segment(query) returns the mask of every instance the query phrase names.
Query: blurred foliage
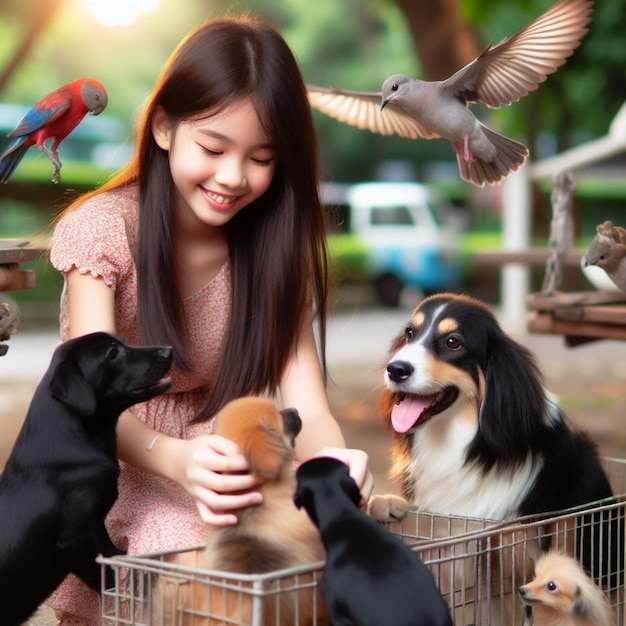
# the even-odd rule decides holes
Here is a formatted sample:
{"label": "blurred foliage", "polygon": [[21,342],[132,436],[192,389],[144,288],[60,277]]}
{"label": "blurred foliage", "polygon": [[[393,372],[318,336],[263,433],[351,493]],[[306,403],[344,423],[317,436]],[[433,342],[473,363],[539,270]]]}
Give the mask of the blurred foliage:
{"label": "blurred foliage", "polygon": [[[207,18],[250,10],[273,22],[283,34],[299,59],[306,81],[323,86],[334,85],[355,89],[377,91],[387,75],[400,72],[419,77],[420,69],[405,20],[393,0],[276,0],[270,3],[265,0],[161,0],[155,10],[141,14],[131,26],[104,27],[85,9],[85,0],[65,0],[1,95],[1,101],[30,104],[60,84],[84,74],[99,78],[108,89],[110,98],[107,112],[123,119],[131,136],[135,117],[169,54],[192,27]],[[596,3],[590,31],[573,57],[536,91],[511,106],[494,111],[478,110],[504,132],[540,148],[539,136],[550,135],[552,150],[560,149],[606,133],[609,124],[626,95],[624,33],[626,29],[626,0]],[[429,178],[438,162],[453,164],[449,170],[455,175],[454,154],[446,141],[418,141],[378,136],[348,126],[314,112],[321,138],[324,175],[328,180],[353,181],[375,177],[380,164],[390,160],[408,160],[418,179]],[[474,25],[481,46],[512,34],[546,10],[552,0],[491,0],[486,11],[484,0],[462,0],[464,17]],[[0,67],[8,63],[41,0],[0,0]]]}

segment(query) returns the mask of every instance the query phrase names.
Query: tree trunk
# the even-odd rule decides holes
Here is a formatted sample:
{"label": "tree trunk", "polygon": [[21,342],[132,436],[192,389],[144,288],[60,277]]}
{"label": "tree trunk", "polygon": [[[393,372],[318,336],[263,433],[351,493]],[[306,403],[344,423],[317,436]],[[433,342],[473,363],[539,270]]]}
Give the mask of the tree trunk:
{"label": "tree trunk", "polygon": [[0,72],[0,93],[2,92],[15,71],[23,62],[28,55],[41,32],[45,29],[64,0],[46,0],[37,6],[37,10],[28,16],[31,20],[23,36],[19,46],[8,63]]}
{"label": "tree trunk", "polygon": [[447,78],[475,58],[480,52],[475,34],[470,26],[463,20],[459,10],[459,0],[395,0],[407,21],[422,69],[422,75],[418,77],[425,80],[441,80]]}

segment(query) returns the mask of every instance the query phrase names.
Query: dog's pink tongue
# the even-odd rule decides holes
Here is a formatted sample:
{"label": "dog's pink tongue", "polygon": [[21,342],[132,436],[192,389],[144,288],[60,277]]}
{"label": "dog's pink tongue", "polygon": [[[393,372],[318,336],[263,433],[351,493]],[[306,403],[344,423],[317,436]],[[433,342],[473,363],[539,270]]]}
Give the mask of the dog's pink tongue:
{"label": "dog's pink tongue", "polygon": [[419,419],[422,414],[432,403],[432,396],[409,396],[393,407],[391,415],[392,426],[396,432],[403,433],[407,432]]}

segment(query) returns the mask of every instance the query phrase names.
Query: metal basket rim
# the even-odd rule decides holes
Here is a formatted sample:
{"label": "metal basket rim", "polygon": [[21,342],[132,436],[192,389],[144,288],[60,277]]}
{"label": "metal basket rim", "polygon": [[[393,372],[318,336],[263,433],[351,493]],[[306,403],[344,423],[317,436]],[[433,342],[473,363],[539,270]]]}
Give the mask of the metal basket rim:
{"label": "metal basket rim", "polygon": [[258,583],[273,581],[279,578],[294,577],[318,571],[323,567],[324,561],[290,567],[261,574],[250,574],[231,572],[223,570],[215,570],[193,567],[162,560],[162,557],[169,555],[176,555],[187,552],[204,549],[205,545],[200,545],[176,550],[148,553],[140,555],[118,555],[110,557],[98,556],[96,561],[103,565],[134,568],[141,567],[143,571],[162,574],[167,572],[197,577],[199,573],[204,577],[241,582]]}

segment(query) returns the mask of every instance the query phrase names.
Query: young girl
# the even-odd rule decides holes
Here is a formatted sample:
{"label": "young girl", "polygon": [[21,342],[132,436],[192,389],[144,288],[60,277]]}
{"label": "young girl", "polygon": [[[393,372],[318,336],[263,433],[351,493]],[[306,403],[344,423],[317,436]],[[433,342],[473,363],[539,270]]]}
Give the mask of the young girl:
{"label": "young girl", "polygon": [[[316,136],[303,80],[293,54],[275,29],[250,18],[228,18],[205,23],[182,42],[164,68],[139,124],[136,153],[127,166],[111,181],[68,208],[54,230],[51,261],[66,279],[60,305],[62,340],[98,330],[111,331],[130,343],[173,345],[176,354],[170,392],[121,415],[118,428],[118,451],[122,464],[118,499],[106,522],[115,545],[134,554],[202,544],[212,526],[236,523],[233,509],[258,504],[261,496],[235,444],[212,434],[212,416],[231,398],[279,390],[283,406],[297,407],[304,424],[295,448],[299,460],[326,454],[346,461],[366,500],[374,487],[365,452],[348,449],[326,398],[324,350],[327,283],[324,213],[319,200]],[[62,624],[100,624],[99,596],[71,575],[49,600]],[[316,316],[321,347],[319,356],[312,326]]]}

